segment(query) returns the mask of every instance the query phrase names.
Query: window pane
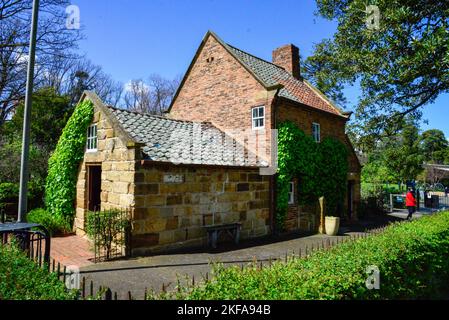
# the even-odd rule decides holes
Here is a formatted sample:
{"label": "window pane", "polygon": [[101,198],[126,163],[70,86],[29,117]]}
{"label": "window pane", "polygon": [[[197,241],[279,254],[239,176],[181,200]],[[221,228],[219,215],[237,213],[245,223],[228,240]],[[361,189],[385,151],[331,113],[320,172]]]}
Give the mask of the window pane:
{"label": "window pane", "polygon": [[253,111],[253,118],[256,118],[257,116],[257,108],[254,108]]}
{"label": "window pane", "polygon": [[259,116],[262,117],[264,116],[264,108],[262,107],[260,108],[259,109]]}

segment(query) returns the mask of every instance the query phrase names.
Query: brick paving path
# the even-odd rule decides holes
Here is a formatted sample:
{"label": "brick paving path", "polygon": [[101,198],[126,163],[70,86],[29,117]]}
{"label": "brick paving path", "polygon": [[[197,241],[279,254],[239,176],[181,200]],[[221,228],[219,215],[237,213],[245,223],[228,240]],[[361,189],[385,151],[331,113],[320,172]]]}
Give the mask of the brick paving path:
{"label": "brick paving path", "polygon": [[90,245],[88,240],[82,237],[74,235],[69,236],[61,237],[55,237],[51,239],[51,258],[56,260],[56,264],[58,262],[67,267],[72,266],[84,267],[94,264],[89,260],[94,258],[94,253],[89,250]]}

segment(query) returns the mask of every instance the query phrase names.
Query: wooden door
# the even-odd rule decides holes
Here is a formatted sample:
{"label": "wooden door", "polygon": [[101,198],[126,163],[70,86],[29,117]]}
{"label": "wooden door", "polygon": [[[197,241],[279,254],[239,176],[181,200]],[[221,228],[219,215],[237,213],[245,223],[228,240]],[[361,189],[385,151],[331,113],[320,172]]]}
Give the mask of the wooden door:
{"label": "wooden door", "polygon": [[92,165],[87,167],[88,169],[88,210],[93,211],[99,211],[101,208],[101,175],[102,171],[101,169],[101,165]]}

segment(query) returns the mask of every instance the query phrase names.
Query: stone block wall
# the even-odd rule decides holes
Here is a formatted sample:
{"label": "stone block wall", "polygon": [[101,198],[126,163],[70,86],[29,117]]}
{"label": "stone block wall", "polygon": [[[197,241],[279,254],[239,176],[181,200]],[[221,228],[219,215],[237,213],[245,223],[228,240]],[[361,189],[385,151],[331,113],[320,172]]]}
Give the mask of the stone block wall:
{"label": "stone block wall", "polygon": [[[261,236],[269,234],[269,177],[259,175],[258,170],[242,169],[231,169],[215,167],[192,167],[169,165],[157,165],[149,164],[139,167],[136,172],[135,203],[133,222],[132,249],[134,254],[140,255],[163,250],[183,247],[204,245],[206,240],[205,226],[217,224],[242,222],[242,239]],[[175,176],[178,182],[166,182],[168,175]]]}
{"label": "stone block wall", "polygon": [[102,173],[101,180],[101,209],[106,210],[114,208],[127,209],[134,207],[135,172],[136,154],[136,149],[127,146],[125,142],[119,136],[111,123],[102,111],[96,109],[95,112],[93,122],[97,124],[98,147],[96,152],[86,152],[78,173],[78,178],[76,194],[76,214],[74,228],[77,234],[84,235],[85,225],[85,217],[88,210],[88,166],[93,165],[101,165]]}

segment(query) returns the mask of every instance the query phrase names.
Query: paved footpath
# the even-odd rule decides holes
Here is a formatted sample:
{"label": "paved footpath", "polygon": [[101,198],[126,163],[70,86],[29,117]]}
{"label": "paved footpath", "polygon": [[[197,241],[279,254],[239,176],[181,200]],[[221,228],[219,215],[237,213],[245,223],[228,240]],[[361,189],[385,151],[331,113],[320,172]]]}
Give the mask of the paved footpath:
{"label": "paved footpath", "polygon": [[[245,241],[239,246],[220,245],[221,251],[210,251],[203,249],[181,253],[166,254],[93,264],[91,260],[93,255],[89,248],[87,239],[76,236],[61,238],[53,238],[52,243],[52,257],[66,266],[73,265],[79,266],[81,270],[81,277],[86,277],[87,287],[92,279],[95,288],[101,287],[108,287],[114,292],[118,292],[118,299],[126,299],[129,290],[136,299],[143,299],[145,289],[152,288],[159,293],[163,285],[169,290],[174,290],[179,277],[183,283],[186,275],[191,282],[193,276],[196,282],[200,281],[206,273],[211,273],[211,263],[220,262],[226,265],[246,265],[256,260],[260,263],[268,264],[270,260],[285,259],[285,256],[297,255],[301,252],[303,256],[306,251],[324,245],[334,244],[357,234],[363,234],[366,228],[370,228],[386,224],[386,221],[378,221],[340,227],[340,236],[332,237],[324,235],[303,236],[293,235],[287,238]],[[393,218],[402,221],[403,216]]]}
{"label": "paved footpath", "polygon": [[84,267],[93,264],[93,261],[90,260],[94,258],[94,253],[90,250],[90,244],[88,240],[79,236],[73,235],[62,237],[55,237],[51,239],[50,257],[55,260],[57,264],[58,262],[67,267],[72,266]]}
{"label": "paved footpath", "polygon": [[196,282],[200,281],[206,274],[211,272],[211,263],[218,262],[228,265],[246,265],[256,260],[259,263],[268,264],[270,260],[285,259],[286,253],[288,256],[297,255],[301,252],[304,256],[306,251],[323,245],[334,244],[348,238],[355,233],[332,237],[321,235],[316,235],[260,245],[220,252],[206,252],[170,254],[108,262],[81,267],[82,275],[88,281],[93,280],[96,286],[108,287],[117,292],[119,298],[125,298],[129,290],[136,299],[142,299],[146,288],[152,288],[159,293],[163,285],[169,290],[174,290],[177,283],[178,278],[184,283],[195,278]]}

